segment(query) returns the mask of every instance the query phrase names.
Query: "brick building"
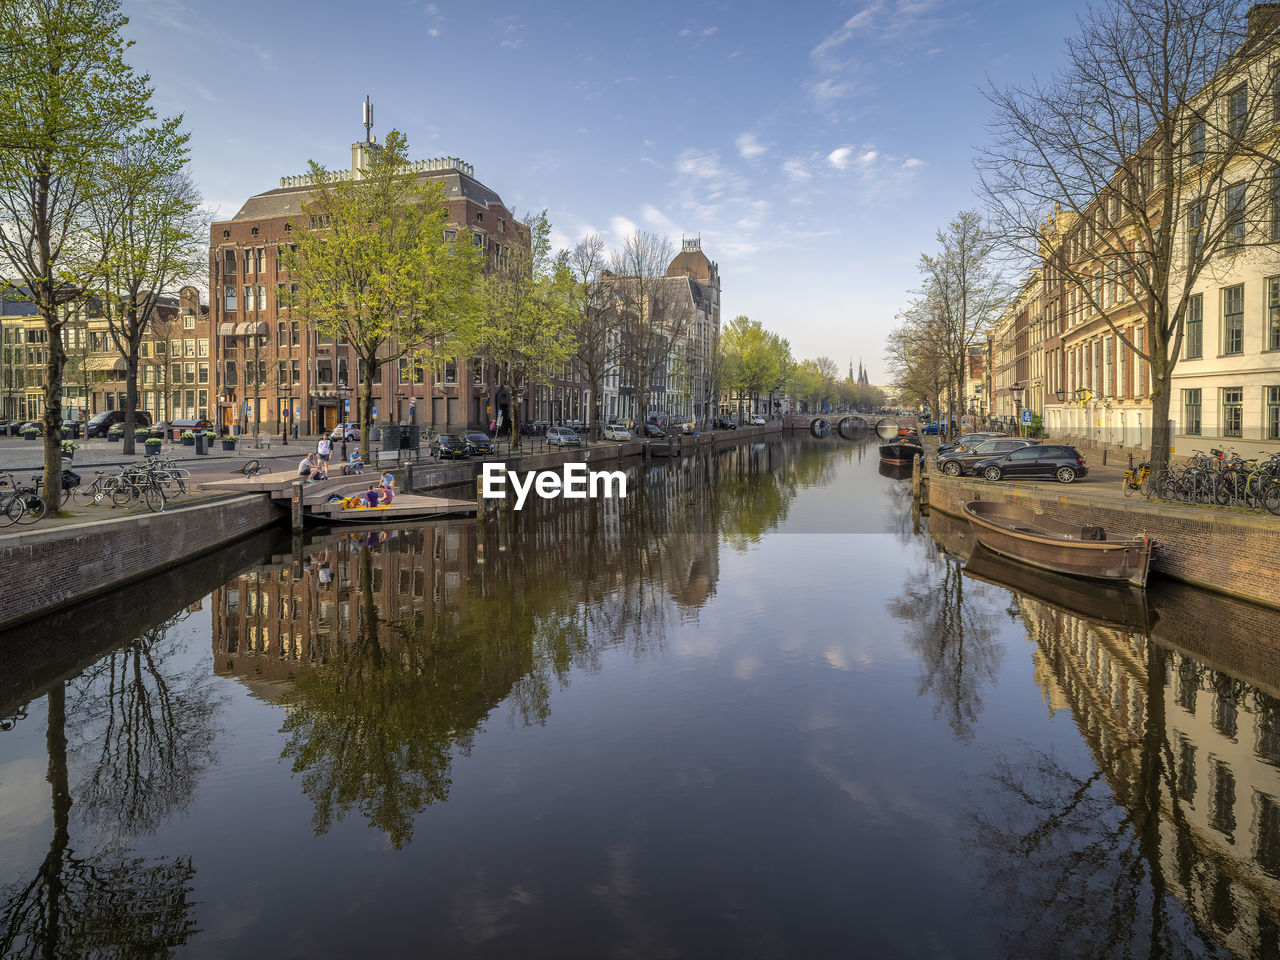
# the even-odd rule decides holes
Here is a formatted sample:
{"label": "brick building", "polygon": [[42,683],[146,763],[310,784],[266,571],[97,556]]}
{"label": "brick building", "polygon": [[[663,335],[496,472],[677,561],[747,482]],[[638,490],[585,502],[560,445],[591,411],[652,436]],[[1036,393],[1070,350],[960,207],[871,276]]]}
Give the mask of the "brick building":
{"label": "brick building", "polygon": [[[282,177],[279,187],[249,198],[232,218],[211,225],[210,268],[214,354],[215,421],[225,426],[279,431],[283,425],[307,435],[357,418],[358,358],[344,338],[322,335],[280,301],[289,280],[280,263],[294,224],[302,217],[312,189],[308,176]],[[374,420],[430,424],[439,431],[483,425],[512,399],[498,380],[494,366],[459,356],[430,371],[407,359],[394,366],[380,365],[374,379]],[[421,179],[442,182],[448,203],[450,229],[469,231],[475,244],[485,251],[490,270],[504,268],[515,245],[528,246],[527,230],[517,222],[498,194],[476,179],[473,166],[451,156],[410,163],[407,168]],[[366,139],[351,146],[351,169],[337,176],[359,177],[371,152],[381,148],[366,129]],[[521,419],[530,417],[527,397]]]}

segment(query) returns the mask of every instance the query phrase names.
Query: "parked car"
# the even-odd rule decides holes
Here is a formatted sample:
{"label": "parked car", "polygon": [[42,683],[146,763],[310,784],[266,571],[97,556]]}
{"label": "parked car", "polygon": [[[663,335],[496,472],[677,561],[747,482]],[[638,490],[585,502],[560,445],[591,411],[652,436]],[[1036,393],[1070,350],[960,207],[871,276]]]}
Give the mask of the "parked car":
{"label": "parked car", "polygon": [[941,454],[937,457],[937,467],[939,471],[953,477],[968,474],[973,464],[1027,446],[1036,445],[1038,441],[1014,438],[985,439],[970,447],[960,447]]}
{"label": "parked car", "polygon": [[767,422],[764,416],[757,414],[753,414],[750,418],[751,425],[766,425]]}
{"label": "parked car", "polygon": [[585,431],[585,423],[580,420],[567,420],[564,425],[569,429],[579,433]]}
{"label": "parked car", "polygon": [[22,422],[16,433],[24,435],[33,431],[43,437],[44,431],[43,421],[38,420]]}
{"label": "parked car", "polygon": [[978,461],[972,465],[973,473],[991,481],[1035,477],[1055,478],[1063,483],[1069,483],[1080,477],[1086,476],[1088,472],[1086,460],[1075,447],[1055,444],[1041,444],[1015,450],[1002,456]]}
{"label": "parked car", "polygon": [[18,435],[22,422],[17,420],[0,420],[0,436]]}
{"label": "parked car", "polygon": [[559,426],[553,426],[548,429],[546,433],[547,443],[560,446],[577,446],[581,445],[581,439],[574,431],[567,427]]}
{"label": "parked car", "polygon": [[604,440],[626,441],[631,439],[631,433],[627,428],[619,424],[609,423],[604,428]]}
{"label": "parked car", "polygon": [[478,432],[467,433],[465,439],[468,445],[470,454],[477,455],[487,454],[493,452],[493,441],[486,434]]}
{"label": "parked car", "polygon": [[458,435],[446,435],[438,436],[434,442],[435,454],[438,459],[446,459],[467,458],[470,454],[470,448],[465,437]]}
{"label": "parked car", "polygon": [[[119,425],[123,426],[125,419],[125,411],[121,410],[101,411],[89,419],[85,426],[85,434],[86,438],[105,437],[112,426]],[[151,415],[146,411],[138,409],[135,413],[135,427],[140,428],[150,428],[152,423]],[[203,421],[203,423],[211,425],[211,421]]]}
{"label": "parked car", "polygon": [[736,417],[719,417],[715,423],[715,429],[722,429],[731,430],[737,428],[737,421]]}
{"label": "parked car", "polygon": [[960,448],[970,449],[987,440],[1004,438],[1004,434],[989,432],[973,432],[961,435],[957,440],[941,444],[937,451],[939,455]]}
{"label": "parked car", "polygon": [[355,441],[360,439],[360,432],[358,424],[348,422],[346,423],[340,423],[331,430],[329,435],[331,440],[337,442],[344,440]]}
{"label": "parked car", "polygon": [[645,424],[644,437],[651,439],[662,439],[668,436],[667,430],[658,425],[653,423]]}
{"label": "parked car", "polygon": [[921,434],[926,434],[939,435],[947,432],[947,421],[938,421],[934,420],[924,424],[920,430]]}

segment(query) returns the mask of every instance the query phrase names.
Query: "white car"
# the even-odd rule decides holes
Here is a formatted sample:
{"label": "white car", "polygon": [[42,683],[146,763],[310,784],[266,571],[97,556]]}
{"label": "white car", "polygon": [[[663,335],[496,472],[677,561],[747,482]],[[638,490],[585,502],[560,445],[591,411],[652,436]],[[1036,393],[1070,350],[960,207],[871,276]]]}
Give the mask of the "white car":
{"label": "white car", "polygon": [[358,424],[354,423],[340,423],[332,429],[329,436],[332,441],[341,441],[345,439],[349,441],[360,439],[360,432]]}
{"label": "white car", "polygon": [[607,424],[604,428],[603,436],[605,440],[626,441],[631,439],[631,435],[629,430],[621,425],[613,424]]}
{"label": "white car", "polygon": [[767,421],[762,415],[757,414],[753,414],[750,419],[751,425],[766,425]]}

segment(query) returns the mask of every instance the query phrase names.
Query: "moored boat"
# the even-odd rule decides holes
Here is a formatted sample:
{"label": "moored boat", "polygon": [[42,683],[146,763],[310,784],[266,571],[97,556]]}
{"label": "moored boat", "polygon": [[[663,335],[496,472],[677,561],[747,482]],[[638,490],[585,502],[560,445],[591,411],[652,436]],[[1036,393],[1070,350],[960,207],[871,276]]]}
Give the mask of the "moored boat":
{"label": "moored boat", "polygon": [[910,464],[916,457],[923,457],[923,447],[916,441],[906,436],[898,440],[880,444],[880,460],[891,463],[903,463]]}
{"label": "moored boat", "polygon": [[1116,534],[1098,526],[1083,526],[1069,523],[1020,505],[979,500],[965,502],[963,509],[977,540],[989,550],[1034,566],[1075,577],[1125,581],[1141,586],[1146,585],[1153,546],[1149,537]]}

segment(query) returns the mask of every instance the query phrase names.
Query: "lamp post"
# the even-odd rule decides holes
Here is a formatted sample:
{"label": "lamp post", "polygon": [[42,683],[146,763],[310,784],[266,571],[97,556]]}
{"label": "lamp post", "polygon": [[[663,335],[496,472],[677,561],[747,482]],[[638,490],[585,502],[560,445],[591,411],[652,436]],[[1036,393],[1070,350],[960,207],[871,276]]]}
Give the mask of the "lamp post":
{"label": "lamp post", "polygon": [[1015,404],[1015,421],[1018,425],[1020,438],[1023,433],[1021,420],[1022,400],[1025,388],[1020,382],[1016,382],[1011,386],[1011,391]]}

